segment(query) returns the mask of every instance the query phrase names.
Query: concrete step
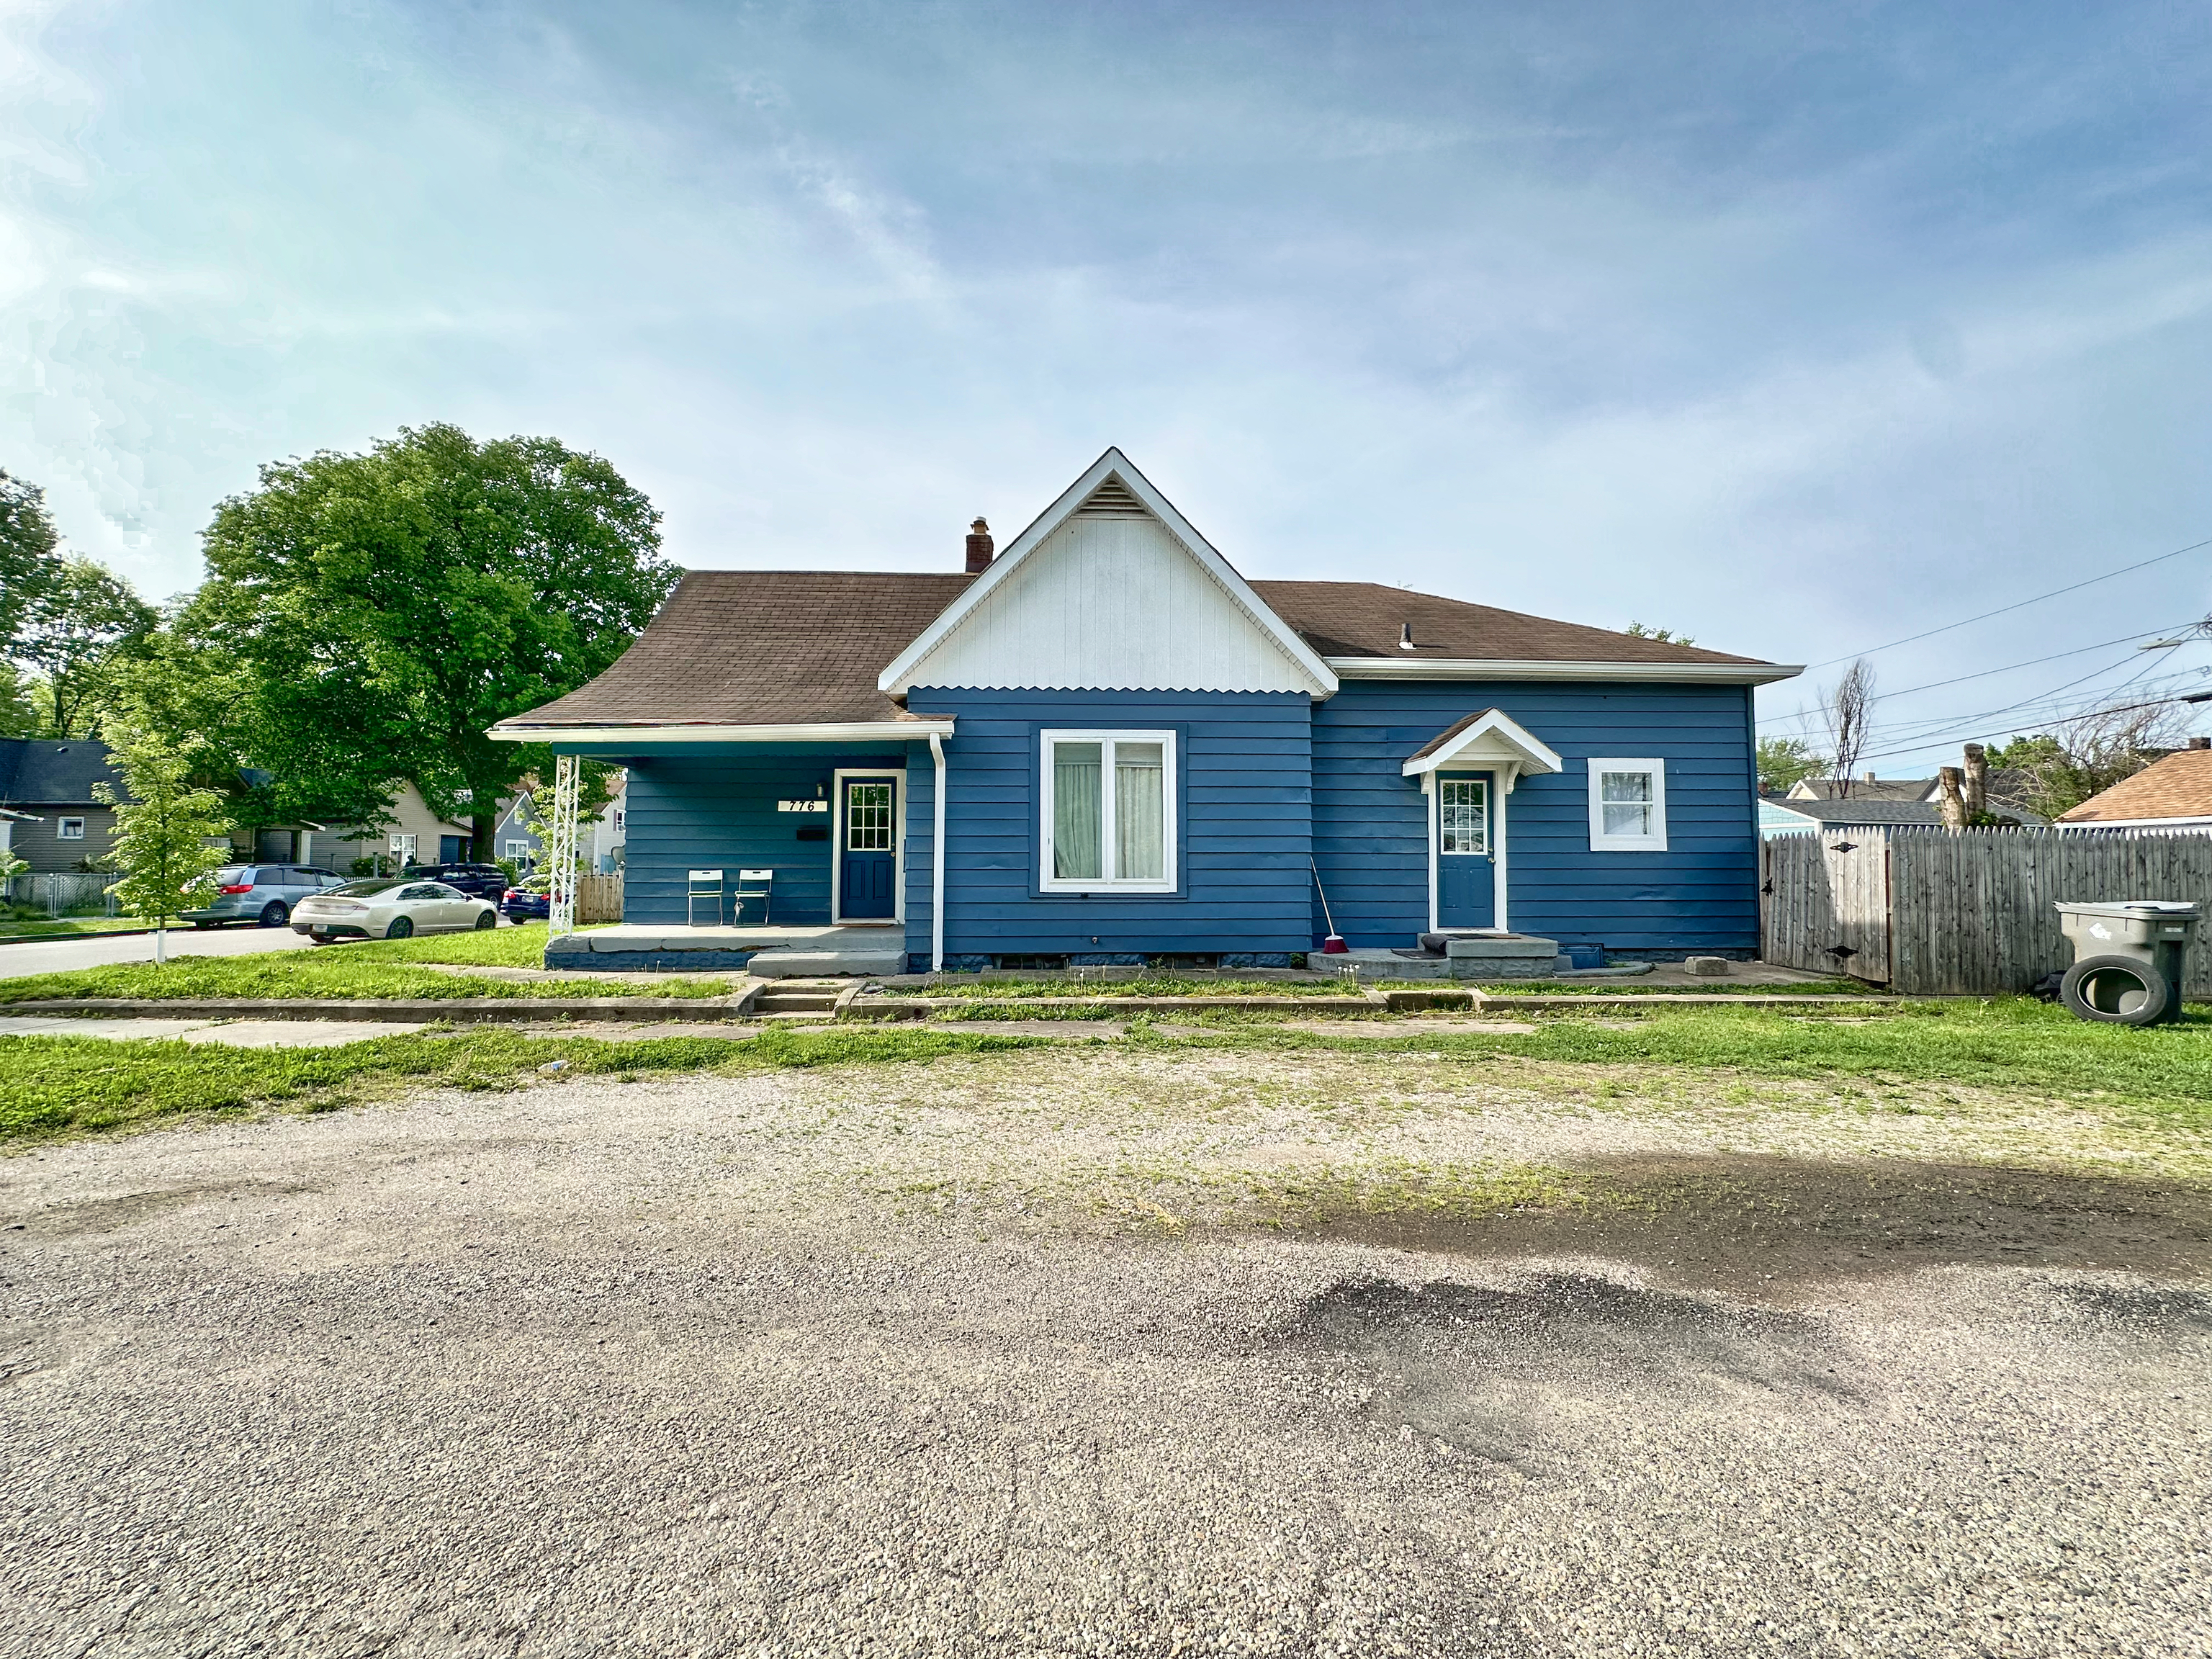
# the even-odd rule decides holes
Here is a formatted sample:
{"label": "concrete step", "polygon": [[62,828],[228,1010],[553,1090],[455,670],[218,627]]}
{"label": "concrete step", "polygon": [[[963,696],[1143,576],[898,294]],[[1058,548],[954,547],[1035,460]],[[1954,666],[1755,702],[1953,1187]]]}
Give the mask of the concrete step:
{"label": "concrete step", "polygon": [[757,1012],[752,1017],[764,1023],[814,1024],[826,1024],[833,1022],[833,1017],[829,1012],[811,1010]]}
{"label": "concrete step", "polygon": [[828,1012],[834,1010],[839,994],[832,992],[792,993],[776,991],[763,993],[755,1005],[755,1012],[764,1014],[811,1012]]}

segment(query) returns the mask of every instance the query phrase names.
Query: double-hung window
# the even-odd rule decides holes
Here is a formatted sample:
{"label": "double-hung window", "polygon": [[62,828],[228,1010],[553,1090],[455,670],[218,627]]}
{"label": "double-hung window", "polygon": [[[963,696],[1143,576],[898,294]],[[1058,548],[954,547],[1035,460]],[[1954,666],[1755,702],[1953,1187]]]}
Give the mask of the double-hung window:
{"label": "double-hung window", "polygon": [[1176,889],[1176,734],[1168,731],[1044,731],[1041,734],[1041,887],[1047,891],[1170,892]]}
{"label": "double-hung window", "polygon": [[65,817],[58,819],[56,835],[57,840],[83,840],[86,834],[86,820],[80,817]]}
{"label": "double-hung window", "polygon": [[1663,760],[1592,757],[1588,761],[1590,845],[1593,851],[1665,851],[1668,844],[1664,769]]}

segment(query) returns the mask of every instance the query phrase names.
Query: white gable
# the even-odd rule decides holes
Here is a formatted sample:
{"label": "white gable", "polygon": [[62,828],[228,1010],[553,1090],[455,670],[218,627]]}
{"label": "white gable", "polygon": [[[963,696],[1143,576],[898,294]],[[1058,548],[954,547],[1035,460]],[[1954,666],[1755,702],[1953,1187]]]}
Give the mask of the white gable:
{"label": "white gable", "polygon": [[1334,692],[1334,676],[1114,450],[1109,452],[1065,497],[1018,538],[975,586],[885,672],[878,684],[898,696],[916,684],[965,688]]}

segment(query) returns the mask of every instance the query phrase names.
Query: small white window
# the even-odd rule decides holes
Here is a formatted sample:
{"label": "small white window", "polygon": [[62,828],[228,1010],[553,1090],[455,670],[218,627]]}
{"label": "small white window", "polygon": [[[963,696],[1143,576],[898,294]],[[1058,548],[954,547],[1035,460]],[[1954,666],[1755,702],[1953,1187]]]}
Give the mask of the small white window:
{"label": "small white window", "polygon": [[399,855],[410,861],[415,858],[418,838],[413,834],[392,833],[388,839],[388,851]]}
{"label": "small white window", "polygon": [[79,817],[64,817],[58,820],[57,840],[82,840],[85,838],[85,818]]}
{"label": "small white window", "polygon": [[507,843],[507,857],[513,861],[526,859],[532,855],[532,845],[527,840],[509,840]]}
{"label": "small white window", "polygon": [[1437,787],[1440,827],[1440,850],[1446,854],[1483,854],[1487,853],[1487,785],[1484,780],[1440,779]]}
{"label": "small white window", "polygon": [[1590,846],[1593,851],[1664,851],[1668,845],[1663,760],[1592,757],[1587,763],[1589,783]]}
{"label": "small white window", "polygon": [[1042,732],[1041,826],[1042,889],[1048,891],[1174,891],[1177,864],[1176,806],[1176,733],[1164,731],[1048,731]]}

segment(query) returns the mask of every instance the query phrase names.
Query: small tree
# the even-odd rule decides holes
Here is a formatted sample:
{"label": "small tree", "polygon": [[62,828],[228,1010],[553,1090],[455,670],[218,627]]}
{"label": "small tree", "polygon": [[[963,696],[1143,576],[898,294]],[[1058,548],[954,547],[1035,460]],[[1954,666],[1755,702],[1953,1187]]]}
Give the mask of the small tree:
{"label": "small tree", "polygon": [[1828,697],[1823,710],[1833,753],[1833,775],[1837,799],[1847,797],[1852,784],[1856,766],[1870,740],[1873,672],[1863,657],[1854,661]]}
{"label": "small tree", "polygon": [[1827,762],[1801,738],[1763,738],[1757,743],[1756,763],[1759,787],[1771,793],[1784,793],[1802,779],[1820,775]]}
{"label": "small tree", "polygon": [[156,925],[156,963],[165,962],[167,920],[213,898],[212,872],[232,858],[222,799],[212,791],[191,787],[186,758],[156,738],[143,733],[118,732],[112,736],[110,765],[122,775],[127,799],[106,782],[92,786],[95,798],[116,809],[117,831],[108,861],[123,877],[107,889],[130,914],[153,918]]}

